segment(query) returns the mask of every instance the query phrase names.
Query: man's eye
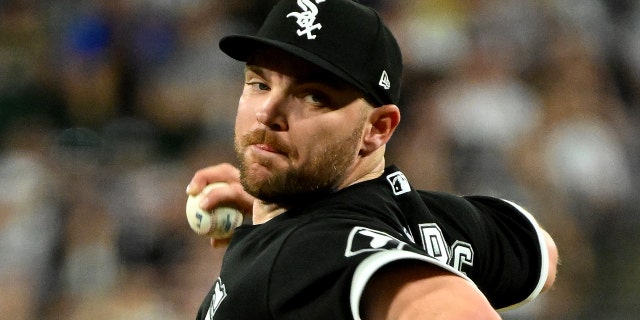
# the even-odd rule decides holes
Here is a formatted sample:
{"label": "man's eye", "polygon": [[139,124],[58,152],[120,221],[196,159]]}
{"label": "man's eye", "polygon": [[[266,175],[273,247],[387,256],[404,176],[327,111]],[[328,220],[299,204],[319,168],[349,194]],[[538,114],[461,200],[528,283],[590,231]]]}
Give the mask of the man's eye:
{"label": "man's eye", "polygon": [[246,84],[251,87],[258,90],[263,91],[269,90],[270,88],[265,84],[261,82],[247,82]]}
{"label": "man's eye", "polygon": [[320,98],[316,95],[312,94],[309,94],[304,97],[304,98],[306,101],[311,103],[318,104],[322,102]]}
{"label": "man's eye", "polygon": [[309,103],[317,105],[322,105],[327,104],[328,100],[325,95],[314,93],[310,93],[304,96],[304,100]]}

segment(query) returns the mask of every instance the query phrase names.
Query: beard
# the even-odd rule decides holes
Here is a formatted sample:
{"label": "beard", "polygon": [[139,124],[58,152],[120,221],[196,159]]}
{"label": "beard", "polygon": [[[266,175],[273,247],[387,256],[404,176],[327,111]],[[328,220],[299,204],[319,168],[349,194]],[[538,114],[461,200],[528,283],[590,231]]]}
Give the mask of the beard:
{"label": "beard", "polygon": [[358,126],[346,137],[332,141],[323,141],[324,145],[323,149],[315,149],[315,153],[311,157],[310,162],[298,167],[293,166],[292,162],[284,169],[276,169],[271,160],[260,159],[259,164],[271,170],[272,174],[267,177],[260,177],[249,170],[249,161],[243,157],[246,148],[253,144],[260,143],[267,143],[288,156],[295,155],[288,147],[280,142],[263,129],[253,131],[241,137],[236,137],[235,149],[240,163],[240,179],[245,191],[264,202],[277,204],[283,207],[289,208],[321,198],[336,191],[344,180],[348,169],[353,165],[364,124]]}

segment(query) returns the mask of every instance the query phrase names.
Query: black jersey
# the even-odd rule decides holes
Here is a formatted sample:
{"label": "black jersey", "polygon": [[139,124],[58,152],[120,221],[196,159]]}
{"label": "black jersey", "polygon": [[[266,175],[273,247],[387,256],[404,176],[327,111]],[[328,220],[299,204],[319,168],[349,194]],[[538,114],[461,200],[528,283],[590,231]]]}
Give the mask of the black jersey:
{"label": "black jersey", "polygon": [[196,319],[359,319],[360,298],[366,284],[374,272],[390,262],[411,259],[439,266],[471,281],[484,293],[495,309],[517,305],[537,296],[545,280],[548,265],[544,241],[532,217],[518,206],[499,199],[486,197],[461,197],[448,194],[413,190],[397,167],[391,166],[379,178],[350,186],[304,207],[288,211],[263,224],[238,226],[226,252],[220,274],[201,306]]}

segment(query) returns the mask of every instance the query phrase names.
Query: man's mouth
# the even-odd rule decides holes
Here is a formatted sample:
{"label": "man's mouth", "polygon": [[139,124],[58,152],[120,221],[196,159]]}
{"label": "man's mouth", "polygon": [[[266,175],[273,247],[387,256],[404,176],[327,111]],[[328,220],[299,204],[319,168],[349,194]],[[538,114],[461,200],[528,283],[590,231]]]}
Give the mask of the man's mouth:
{"label": "man's mouth", "polygon": [[262,143],[258,143],[260,144],[253,144],[252,146],[261,150],[268,152],[281,154],[283,152],[281,152],[277,149],[273,147],[268,144]]}
{"label": "man's mouth", "polygon": [[285,155],[288,153],[288,148],[285,144],[280,142],[277,138],[272,135],[267,134],[264,130],[257,130],[249,133],[243,136],[243,144],[246,148],[250,146],[266,152],[267,152]]}

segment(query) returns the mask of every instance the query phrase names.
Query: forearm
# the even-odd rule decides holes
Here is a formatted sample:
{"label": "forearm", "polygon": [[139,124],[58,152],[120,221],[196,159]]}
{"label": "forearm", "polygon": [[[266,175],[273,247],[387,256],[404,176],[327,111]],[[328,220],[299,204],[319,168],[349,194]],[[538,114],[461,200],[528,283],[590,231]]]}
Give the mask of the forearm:
{"label": "forearm", "polygon": [[488,301],[472,283],[435,266],[427,266],[410,263],[408,264],[399,264],[383,269],[376,274],[366,289],[362,305],[363,319],[405,319],[409,320],[422,319],[500,319],[498,313],[493,309]]}

